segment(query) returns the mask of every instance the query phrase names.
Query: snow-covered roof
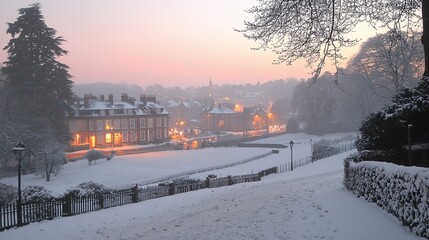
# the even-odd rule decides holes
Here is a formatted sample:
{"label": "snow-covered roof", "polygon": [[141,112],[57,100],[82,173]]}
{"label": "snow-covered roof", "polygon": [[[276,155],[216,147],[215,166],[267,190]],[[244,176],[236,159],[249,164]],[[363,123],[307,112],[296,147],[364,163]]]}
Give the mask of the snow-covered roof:
{"label": "snow-covered roof", "polygon": [[220,105],[216,105],[218,106],[213,107],[210,109],[208,109],[207,113],[216,114],[229,114],[234,113],[236,112],[227,107]]}
{"label": "snow-covered roof", "polygon": [[87,107],[83,106],[79,109],[82,110],[96,110],[107,109],[111,109],[111,107],[110,103],[96,100],[97,101],[91,101],[89,102]]}
{"label": "snow-covered roof", "polygon": [[167,102],[167,107],[172,107],[170,108],[174,107],[177,107],[179,104],[179,102],[174,100],[171,100]]}
{"label": "snow-covered roof", "polygon": [[137,107],[126,102],[117,102],[113,104],[113,108],[116,109],[137,109]]}
{"label": "snow-covered roof", "polygon": [[157,103],[151,102],[147,102],[145,106],[145,108],[147,108],[155,110],[159,110],[159,112],[157,111],[158,114],[168,114],[168,113],[164,107]]}
{"label": "snow-covered roof", "polygon": [[167,107],[171,108],[175,108],[181,106],[181,105],[187,108],[190,108],[191,103],[187,101],[181,101],[171,100],[167,102]]}
{"label": "snow-covered roof", "polygon": [[[139,115],[162,114],[169,114],[162,105],[154,102],[147,102],[135,101],[134,105],[130,103],[126,102],[115,102],[111,105],[109,102],[98,100],[90,100],[87,106],[84,105],[77,108],[79,115],[100,115],[100,110],[105,110],[107,115],[111,110],[117,110],[120,112],[118,113],[116,111],[112,114],[118,114],[122,115],[125,114]],[[132,110],[132,112],[126,111],[120,111],[123,110]]]}

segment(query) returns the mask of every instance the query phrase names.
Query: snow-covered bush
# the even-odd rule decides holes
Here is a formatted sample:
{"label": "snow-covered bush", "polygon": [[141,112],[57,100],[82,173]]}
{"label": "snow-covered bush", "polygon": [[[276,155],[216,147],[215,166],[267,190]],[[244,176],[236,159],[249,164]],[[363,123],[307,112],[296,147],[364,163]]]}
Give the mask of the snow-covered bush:
{"label": "snow-covered bush", "polygon": [[192,184],[198,183],[202,182],[198,179],[186,178],[177,178],[179,179],[174,179],[173,182],[175,185],[181,185]]}
{"label": "snow-covered bush", "polygon": [[106,156],[106,160],[110,160],[113,159],[114,155],[115,157],[116,152],[114,151],[112,151],[111,154],[110,154]]}
{"label": "snow-covered bush", "polygon": [[53,200],[54,198],[51,191],[48,190],[42,186],[39,186],[36,185],[32,186],[28,186],[23,189],[22,194],[22,201],[25,203],[34,203],[45,202]]}
{"label": "snow-covered bush", "polygon": [[[372,151],[372,154],[375,158],[364,160],[393,162],[399,164],[408,165],[407,158],[408,132],[410,130],[410,137],[413,145],[424,144],[428,144],[429,134],[429,101],[429,79],[420,80],[418,87],[411,89],[404,89],[392,99],[392,104],[383,108],[379,111],[371,114],[362,124],[359,130],[361,134],[361,138],[357,142],[357,148],[359,152],[366,151]],[[413,159],[412,165],[426,166],[427,162],[424,158],[422,162],[417,161]],[[411,124],[411,128],[407,127]]]}
{"label": "snow-covered bush", "polygon": [[344,183],[346,188],[356,194],[356,195],[376,204],[394,215],[419,236],[429,238],[429,169],[417,167],[404,167],[390,163],[376,162],[363,162],[355,163],[350,159],[346,159],[345,166]]}
{"label": "snow-covered bush", "polygon": [[11,203],[16,200],[17,194],[17,187],[13,186],[14,185],[9,185],[1,183],[0,184],[0,205],[2,205]]}
{"label": "snow-covered bush", "polygon": [[89,164],[93,163],[92,162],[96,163],[96,160],[105,158],[105,156],[103,152],[102,151],[98,151],[98,150],[93,149],[89,151],[88,151],[85,156],[85,158],[87,158]]}
{"label": "snow-covered bush", "polygon": [[298,123],[295,119],[291,118],[287,123],[286,132],[289,133],[298,133],[299,131],[299,127]]}
{"label": "snow-covered bush", "polygon": [[78,185],[77,186],[67,190],[64,194],[64,196],[78,198],[76,197],[81,197],[91,195],[100,195],[110,193],[113,191],[101,184],[96,183],[91,181],[87,181],[89,182],[84,182]]}
{"label": "snow-covered bush", "polygon": [[312,155],[314,160],[318,160],[324,158],[334,155],[335,147],[332,146],[333,143],[335,143],[331,140],[325,139],[323,139],[313,144],[313,151]]}

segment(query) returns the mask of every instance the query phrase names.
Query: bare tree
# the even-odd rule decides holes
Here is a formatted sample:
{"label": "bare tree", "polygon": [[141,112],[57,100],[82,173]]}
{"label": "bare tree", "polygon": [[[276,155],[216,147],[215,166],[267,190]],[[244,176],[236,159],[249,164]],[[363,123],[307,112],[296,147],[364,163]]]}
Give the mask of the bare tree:
{"label": "bare tree", "polygon": [[53,135],[51,138],[47,138],[42,141],[36,150],[34,150],[34,156],[36,161],[35,163],[37,167],[38,172],[44,177],[46,177],[46,181],[50,182],[51,178],[51,174],[58,175],[65,161],[64,149],[65,147],[60,143],[54,140]]}
{"label": "bare tree", "polygon": [[419,42],[420,34],[407,35],[403,33],[394,38],[389,34],[384,34],[368,39],[362,46],[357,55],[350,60],[347,69],[351,72],[361,76],[361,80],[365,81],[367,85],[377,96],[389,99],[406,87],[414,87],[418,84],[419,75],[422,71],[423,67],[423,51],[422,46]]}
{"label": "bare tree", "polygon": [[334,91],[331,85],[335,78],[332,74],[326,73],[321,75],[319,80],[314,84],[312,88],[308,88],[308,82],[302,81],[296,88],[292,100],[292,105],[295,111],[296,120],[299,122],[304,124],[303,128],[304,132],[312,134],[323,134],[335,131],[334,117],[336,112],[336,108],[338,104],[335,100],[334,95]]}
{"label": "bare tree", "polygon": [[[260,42],[260,49],[270,49],[278,55],[278,59],[274,62],[291,64],[298,59],[305,59],[308,66],[312,68],[314,76],[319,76],[328,59],[332,61],[338,69],[340,61],[343,57],[340,50],[345,47],[356,45],[360,39],[349,38],[348,34],[354,31],[359,23],[366,22],[376,29],[386,29],[393,34],[404,31],[417,30],[421,25],[421,19],[423,15],[423,31],[429,30],[429,22],[428,15],[429,5],[427,1],[411,0],[381,0],[377,1],[363,0],[259,0],[259,5],[247,10],[254,16],[254,20],[245,22],[245,29],[239,31],[244,33],[244,37]],[[429,76],[429,46],[427,34],[424,32],[422,39],[424,46],[426,64],[424,76]]]}

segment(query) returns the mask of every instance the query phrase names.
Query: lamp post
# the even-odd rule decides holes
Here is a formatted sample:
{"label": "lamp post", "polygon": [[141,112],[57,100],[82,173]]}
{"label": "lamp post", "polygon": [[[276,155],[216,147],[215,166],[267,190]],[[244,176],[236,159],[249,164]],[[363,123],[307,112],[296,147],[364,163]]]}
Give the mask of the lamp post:
{"label": "lamp post", "polygon": [[267,114],[266,121],[266,134],[269,135],[269,118]]}
{"label": "lamp post", "polygon": [[411,129],[413,125],[412,124],[408,124],[408,163],[410,167],[411,165]]}
{"label": "lamp post", "polygon": [[18,162],[18,191],[17,210],[17,224],[18,226],[22,226],[22,207],[21,188],[21,163],[25,153],[26,148],[23,143],[19,142],[16,146],[12,148],[12,150]]}
{"label": "lamp post", "polygon": [[267,114],[266,119],[266,127],[267,135],[269,135],[269,119],[272,115],[271,111],[270,113]]}
{"label": "lamp post", "polygon": [[294,142],[291,140],[289,143],[291,151],[291,171],[293,171],[293,148]]}

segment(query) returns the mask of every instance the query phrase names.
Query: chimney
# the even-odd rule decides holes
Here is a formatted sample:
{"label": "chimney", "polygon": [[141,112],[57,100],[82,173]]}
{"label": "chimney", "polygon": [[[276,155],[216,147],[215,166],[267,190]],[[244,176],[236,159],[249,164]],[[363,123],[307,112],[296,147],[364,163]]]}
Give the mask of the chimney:
{"label": "chimney", "polygon": [[130,105],[135,105],[135,101],[136,101],[135,97],[129,97],[128,99],[128,103],[132,104]]}
{"label": "chimney", "polygon": [[156,103],[156,99],[155,95],[148,95],[146,100],[147,102],[151,102]]}
{"label": "chimney", "polygon": [[88,108],[89,104],[89,98],[88,94],[85,94],[83,99],[84,101],[84,108]]}
{"label": "chimney", "polygon": [[109,95],[109,102],[112,106],[113,104],[113,95],[111,92]]}
{"label": "chimney", "polygon": [[140,100],[145,106],[147,102],[146,94],[145,96],[145,94],[141,94],[140,96]]}
{"label": "chimney", "polygon": [[128,97],[127,93],[122,93],[121,98],[121,102],[128,102]]}

